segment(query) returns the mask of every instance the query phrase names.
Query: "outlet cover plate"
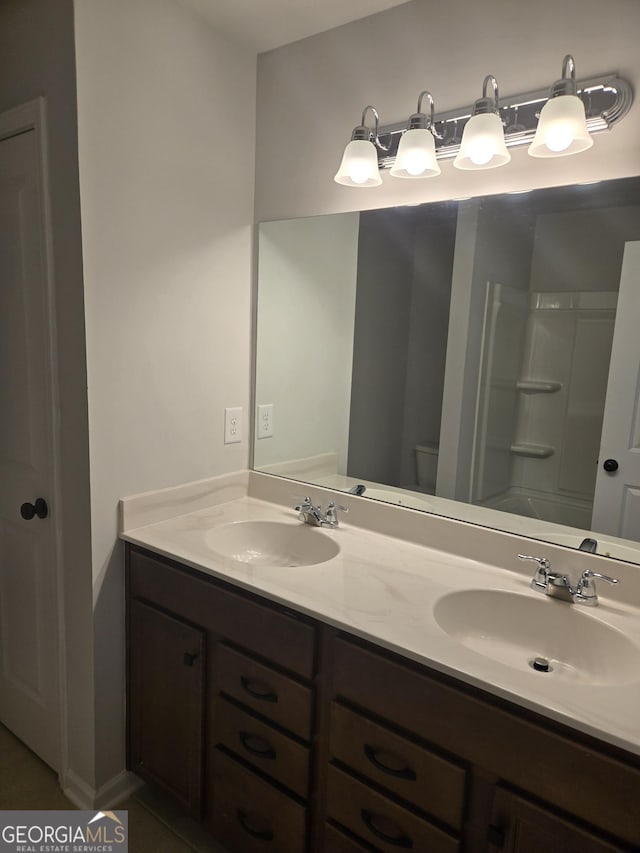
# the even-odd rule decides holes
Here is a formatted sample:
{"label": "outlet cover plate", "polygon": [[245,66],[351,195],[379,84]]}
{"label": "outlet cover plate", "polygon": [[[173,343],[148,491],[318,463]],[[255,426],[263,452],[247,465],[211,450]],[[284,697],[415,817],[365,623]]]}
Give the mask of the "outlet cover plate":
{"label": "outlet cover plate", "polygon": [[225,408],[225,419],[224,444],[238,443],[242,441],[242,407]]}
{"label": "outlet cover plate", "polygon": [[273,436],[273,404],[260,404],[257,408],[257,438],[259,439],[268,438]]}

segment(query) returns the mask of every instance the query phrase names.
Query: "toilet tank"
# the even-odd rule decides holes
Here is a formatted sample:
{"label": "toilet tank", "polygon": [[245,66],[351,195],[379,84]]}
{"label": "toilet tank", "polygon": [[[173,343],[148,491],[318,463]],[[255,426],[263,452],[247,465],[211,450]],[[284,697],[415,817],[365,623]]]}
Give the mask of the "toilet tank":
{"label": "toilet tank", "polygon": [[433,493],[435,492],[439,448],[439,444],[425,442],[415,446],[416,458],[417,482],[419,486]]}

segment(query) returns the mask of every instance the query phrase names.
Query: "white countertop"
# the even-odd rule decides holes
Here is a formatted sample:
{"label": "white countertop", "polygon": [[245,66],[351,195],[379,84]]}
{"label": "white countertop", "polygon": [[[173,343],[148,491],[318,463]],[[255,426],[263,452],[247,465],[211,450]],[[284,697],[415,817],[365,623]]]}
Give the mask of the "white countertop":
{"label": "white countertop", "polygon": [[[305,527],[309,536],[329,536],[341,546],[337,556],[316,565],[281,568],[254,566],[217,556],[206,540],[214,528],[233,522],[267,520],[300,527],[296,513],[291,509],[247,496],[125,531],[122,538],[296,610],[418,662],[632,752],[640,755],[640,610],[617,599],[603,600],[594,609],[548,599],[529,589],[530,573],[507,570],[356,527],[342,521],[337,529]],[[604,678],[595,683],[560,672],[538,673],[525,664],[515,666],[505,665],[460,643],[442,629],[432,614],[434,605],[446,593],[467,590],[500,590],[541,599],[542,606],[572,609],[571,617],[599,621],[624,634],[638,652],[638,674],[619,681]],[[531,657],[543,653],[542,648],[531,650]]]}

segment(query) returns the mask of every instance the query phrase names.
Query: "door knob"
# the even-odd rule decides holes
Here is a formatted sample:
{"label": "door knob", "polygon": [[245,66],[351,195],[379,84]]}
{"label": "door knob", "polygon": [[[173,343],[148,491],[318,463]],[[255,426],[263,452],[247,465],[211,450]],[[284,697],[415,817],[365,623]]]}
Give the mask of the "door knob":
{"label": "door knob", "polygon": [[613,473],[618,470],[619,466],[618,461],[610,458],[605,460],[603,464],[604,470],[609,473]]}
{"label": "door knob", "polygon": [[27,502],[23,503],[20,508],[20,515],[25,520],[32,520],[36,515],[41,519],[45,519],[48,515],[48,506],[44,498],[38,497],[34,504]]}

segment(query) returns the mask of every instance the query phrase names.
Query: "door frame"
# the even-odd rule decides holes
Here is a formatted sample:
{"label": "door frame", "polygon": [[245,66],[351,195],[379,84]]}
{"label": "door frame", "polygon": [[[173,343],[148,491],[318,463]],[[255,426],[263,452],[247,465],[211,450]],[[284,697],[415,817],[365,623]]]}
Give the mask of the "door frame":
{"label": "door frame", "polygon": [[[612,423],[617,419],[612,414],[621,398],[629,396],[623,388],[621,380],[622,368],[621,362],[622,338],[616,339],[616,331],[628,341],[630,330],[630,317],[633,317],[638,304],[638,296],[631,280],[634,268],[631,254],[640,253],[640,240],[631,239],[624,241],[619,281],[617,309],[606,390],[604,413],[599,446],[597,474],[594,489],[592,528],[606,536],[616,537],[618,543],[628,541],[626,532],[622,529],[625,512],[625,494],[627,489],[637,490],[636,482],[626,482],[626,475],[622,472],[614,475],[603,473],[603,460],[606,456],[637,452],[638,448],[633,446],[633,439],[637,426],[638,415],[634,411],[640,399],[638,363],[636,352],[631,370],[637,371],[633,376],[635,391],[632,410],[625,413],[624,430]],[[607,511],[611,506],[616,507],[615,519]],[[627,441],[620,441],[622,431],[628,435]],[[593,527],[594,520],[599,524],[597,528]],[[624,448],[619,447],[621,443],[626,444]]]}
{"label": "door frame", "polygon": [[0,113],[0,141],[31,131],[35,133],[38,154],[37,163],[37,178],[42,224],[41,234],[44,242],[42,250],[46,297],[46,349],[48,357],[48,403],[51,431],[49,442],[51,457],[51,500],[54,510],[51,515],[53,551],[52,556],[54,581],[56,592],[56,615],[52,622],[56,632],[57,662],[57,693],[58,765],[55,769],[61,781],[65,777],[68,764],[65,620],[62,544],[61,448],[60,441],[58,365],[53,238],[49,174],[46,99],[41,96]]}

